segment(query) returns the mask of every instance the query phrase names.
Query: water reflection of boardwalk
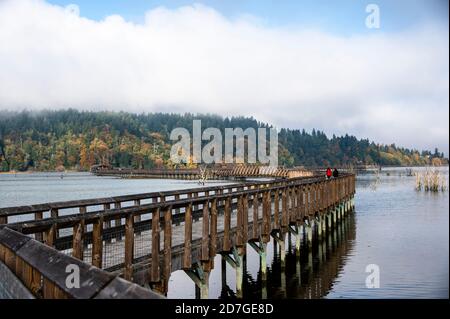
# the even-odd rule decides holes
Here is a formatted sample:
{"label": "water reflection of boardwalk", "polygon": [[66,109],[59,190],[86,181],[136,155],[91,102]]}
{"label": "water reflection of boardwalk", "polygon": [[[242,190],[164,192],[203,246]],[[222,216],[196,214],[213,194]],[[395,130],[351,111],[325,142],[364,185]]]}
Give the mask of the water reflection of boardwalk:
{"label": "water reflection of boardwalk", "polygon": [[[301,245],[300,256],[298,256],[294,238],[287,239],[287,253],[283,264],[279,248],[275,240],[270,245],[269,249],[273,249],[273,259],[267,274],[267,279],[263,280],[260,268],[255,279],[247,269],[247,262],[244,260],[243,298],[268,299],[284,298],[317,299],[326,296],[332,288],[334,283],[345,264],[346,258],[351,252],[356,234],[354,216],[350,215],[323,239],[314,243],[309,249],[304,237]],[[226,273],[222,268],[222,289],[220,299],[231,299],[236,298],[236,293],[227,283]]]}

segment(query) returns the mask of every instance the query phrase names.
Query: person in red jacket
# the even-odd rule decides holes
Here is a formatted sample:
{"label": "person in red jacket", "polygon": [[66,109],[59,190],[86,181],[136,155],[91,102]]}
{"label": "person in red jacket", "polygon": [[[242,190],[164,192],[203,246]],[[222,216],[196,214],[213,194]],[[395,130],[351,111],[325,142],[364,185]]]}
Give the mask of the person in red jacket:
{"label": "person in red jacket", "polygon": [[330,167],[328,167],[326,171],[326,176],[328,179],[331,178],[332,174],[332,171]]}

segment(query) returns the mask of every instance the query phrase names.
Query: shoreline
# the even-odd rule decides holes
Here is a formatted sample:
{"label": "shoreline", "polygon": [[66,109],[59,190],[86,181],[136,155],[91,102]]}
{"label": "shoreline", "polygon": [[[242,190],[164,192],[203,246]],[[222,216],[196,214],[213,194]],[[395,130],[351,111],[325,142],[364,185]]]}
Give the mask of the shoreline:
{"label": "shoreline", "polygon": [[[69,173],[88,173],[91,171],[87,170],[83,170],[67,169],[69,170],[61,171],[50,170],[48,171],[31,171],[33,170],[27,171],[0,171],[0,175],[4,175],[17,174],[23,175],[37,173],[62,173],[60,174]],[[419,166],[415,165],[416,166],[381,166],[381,170],[383,170],[383,168],[436,168],[449,167],[450,165],[441,165],[437,166],[427,165],[423,165]],[[369,171],[374,169],[372,168],[367,168],[369,169],[365,169]],[[309,169],[306,166],[305,169]]]}
{"label": "shoreline", "polygon": [[67,171],[59,171],[4,171],[0,172],[0,175],[5,175],[18,174],[23,175],[37,173],[58,173],[62,174],[67,173],[89,173],[89,171],[70,170],[65,170]]}

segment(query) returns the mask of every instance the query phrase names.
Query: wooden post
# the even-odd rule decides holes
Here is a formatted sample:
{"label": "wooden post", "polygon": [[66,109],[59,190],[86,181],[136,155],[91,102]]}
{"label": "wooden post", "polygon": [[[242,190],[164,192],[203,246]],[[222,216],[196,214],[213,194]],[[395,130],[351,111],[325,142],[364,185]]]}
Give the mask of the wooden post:
{"label": "wooden post", "polygon": [[[179,200],[180,199],[180,195],[179,194],[175,194],[174,198],[175,200]],[[176,213],[174,214],[178,214],[180,213],[180,209],[178,208],[176,208],[174,212]]]}
{"label": "wooden post", "polygon": [[192,255],[191,257],[192,251],[191,253],[192,247],[192,203],[189,203],[187,207],[186,206],[185,219],[185,242],[184,247],[183,264],[183,268],[186,269],[190,269],[192,265]]}
{"label": "wooden post", "polygon": [[244,245],[243,236],[243,196],[239,194],[237,205],[237,225],[236,242],[236,246],[240,247]]}
{"label": "wooden post", "polygon": [[[193,198],[198,198],[198,194],[199,196],[198,192],[193,192],[195,193],[192,193]],[[194,211],[198,210],[198,205],[193,205],[193,209]]]}
{"label": "wooden post", "polygon": [[126,217],[125,232],[125,260],[124,279],[131,281],[132,280],[133,270],[134,248],[134,217],[131,213]]}
{"label": "wooden post", "polygon": [[296,208],[296,198],[295,187],[291,187],[289,193],[291,209],[290,210],[290,217],[289,219],[290,223],[295,223],[297,215]]}
{"label": "wooden post", "polygon": [[[59,216],[59,212],[57,208],[51,208],[50,214],[51,218],[58,218]],[[53,237],[54,235],[54,239],[58,238],[59,236],[59,232],[57,228],[55,226]]]}
{"label": "wooden post", "polygon": [[287,196],[286,191],[287,193],[287,188],[284,188],[282,192],[282,219],[281,224],[282,228],[287,227],[288,225],[288,209],[287,200]]}
{"label": "wooden post", "polygon": [[[86,213],[87,211],[87,207],[85,206],[80,206],[79,209],[79,213],[82,215]],[[84,232],[83,234],[88,232],[87,226],[84,222],[85,226],[84,224]],[[83,248],[84,250],[84,247]]]}
{"label": "wooden post", "polygon": [[225,201],[224,222],[224,233],[223,250],[226,252],[230,251],[231,249],[230,231],[231,225],[231,212],[230,201],[230,197],[227,197]]}
{"label": "wooden post", "polygon": [[51,208],[51,213],[50,211],[51,218],[57,218],[59,217],[59,213],[57,208]]}
{"label": "wooden post", "polygon": [[209,278],[210,272],[208,271],[204,271],[203,274],[203,279],[201,280],[200,291],[200,299],[208,299],[209,295]]}
{"label": "wooden post", "polygon": [[74,226],[73,231],[73,248],[72,255],[73,257],[78,259],[83,260],[84,250],[84,246],[83,242],[85,225],[84,220],[81,220]]}
{"label": "wooden post", "polygon": [[310,202],[311,204],[310,197],[310,188],[311,187],[307,186],[305,188],[305,218],[307,218],[310,214]]}
{"label": "wooden post", "polygon": [[[135,224],[140,222],[141,220],[141,214],[136,214],[134,217],[134,222]],[[141,203],[140,199],[136,199],[138,200],[134,200],[134,206],[140,206],[141,204]],[[136,235],[140,235],[141,233],[140,231],[136,231]]]}
{"label": "wooden post", "polygon": [[93,225],[92,242],[92,265],[93,265],[101,269],[102,268],[103,248],[103,242],[102,238],[103,228],[103,218],[101,217],[96,221],[95,221]]}
{"label": "wooden post", "polygon": [[[122,223],[121,218],[117,218],[116,220],[115,218],[115,226],[117,227],[122,225]],[[121,209],[121,202],[116,202],[115,205],[115,209]],[[116,238],[116,240],[121,240],[122,238],[122,236],[118,234]]]}
{"label": "wooden post", "polygon": [[151,270],[150,277],[152,282],[158,282],[161,280],[160,273],[160,264],[159,260],[160,244],[160,209],[159,207],[154,209],[152,213],[152,243],[151,266]]}
{"label": "wooden post", "polygon": [[267,191],[263,193],[263,199],[262,197],[263,203],[263,224],[262,239],[264,243],[267,243],[270,239],[270,214],[269,199],[270,193],[271,192]]}
{"label": "wooden post", "polygon": [[209,203],[207,200],[203,205],[203,210],[202,227],[202,231],[201,252],[201,256],[200,260],[203,261],[208,261],[209,259],[209,207]]}
{"label": "wooden post", "polygon": [[164,273],[163,271],[164,276],[164,280],[167,285],[171,272],[171,260],[172,254],[171,250],[172,242],[172,209],[170,205],[164,212]]}
{"label": "wooden post", "polygon": [[[111,221],[109,218],[106,222],[105,220],[103,227],[106,229],[112,228],[111,227]],[[110,210],[110,205],[111,204],[107,203],[103,205],[105,211]],[[104,241],[108,243],[112,242],[111,241],[111,238],[108,238]]]}
{"label": "wooden post", "polygon": [[259,237],[259,233],[258,214],[259,216],[258,209],[259,204],[258,195],[260,193],[255,193],[253,196],[253,226],[252,235],[253,239],[258,239]]}
{"label": "wooden post", "polygon": [[[34,214],[36,222],[38,220],[42,220],[43,218],[43,212],[37,212]],[[43,233],[36,233],[35,235],[35,239],[38,241],[42,242],[43,240]],[[2,224],[1,220],[0,223],[1,224]]]}
{"label": "wooden post", "polygon": [[279,190],[277,189],[275,190],[274,199],[274,229],[278,230],[280,228],[279,213]]}
{"label": "wooden post", "polygon": [[260,243],[261,247],[259,254],[260,255],[261,269],[261,278],[263,282],[267,281],[267,252],[266,254],[267,247],[267,243],[263,243]]}
{"label": "wooden post", "polygon": [[301,220],[303,221],[306,215],[306,198],[305,193],[306,195],[305,186],[302,186],[301,189],[301,211],[302,209],[301,216]]}
{"label": "wooden post", "polygon": [[57,230],[57,226],[58,225],[54,224],[45,232],[45,236],[44,240],[45,244],[53,248],[56,237]]}
{"label": "wooden post", "polygon": [[248,240],[248,195],[246,194],[244,195],[243,196],[243,214],[242,219],[243,237],[244,247],[245,247]]}
{"label": "wooden post", "polygon": [[211,260],[214,261],[214,258],[216,254],[217,246],[217,199],[213,199],[211,203],[211,217],[210,224],[211,222],[210,231],[210,248],[209,255]]}
{"label": "wooden post", "polygon": [[312,186],[312,210],[311,214],[314,216],[317,211],[317,184],[314,183]]}
{"label": "wooden post", "polygon": [[301,186],[297,186],[296,188],[297,198],[297,221],[301,221],[302,219],[302,205],[303,201],[302,194],[302,190]]}

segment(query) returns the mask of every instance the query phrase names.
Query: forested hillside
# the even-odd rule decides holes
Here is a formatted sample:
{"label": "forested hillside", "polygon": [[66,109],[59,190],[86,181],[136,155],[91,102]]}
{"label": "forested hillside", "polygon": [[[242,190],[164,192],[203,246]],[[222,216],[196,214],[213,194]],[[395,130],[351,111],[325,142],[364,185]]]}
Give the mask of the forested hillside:
{"label": "forested hillside", "polygon": [[[215,115],[171,114],[154,113],[150,114],[142,114],[103,112],[82,112],[75,110],[64,110],[60,111],[20,112],[0,112],[0,171],[19,170],[37,170],[41,171],[70,169],[87,170],[93,164],[106,163],[119,167],[147,168],[158,167],[172,167],[169,156],[172,143],[169,138],[172,128],[183,127],[191,131],[193,118],[202,120],[202,128],[215,127],[222,130],[228,127],[254,128],[270,126],[251,118],[240,117],[232,118],[224,118]],[[279,133],[279,164],[287,167],[300,165],[309,166],[333,166],[367,164],[392,165],[437,165],[449,163],[436,148],[433,152],[412,150],[390,145],[380,145],[368,140],[359,140],[353,136],[327,137],[323,132],[316,130],[309,132],[302,130],[281,129]]]}

